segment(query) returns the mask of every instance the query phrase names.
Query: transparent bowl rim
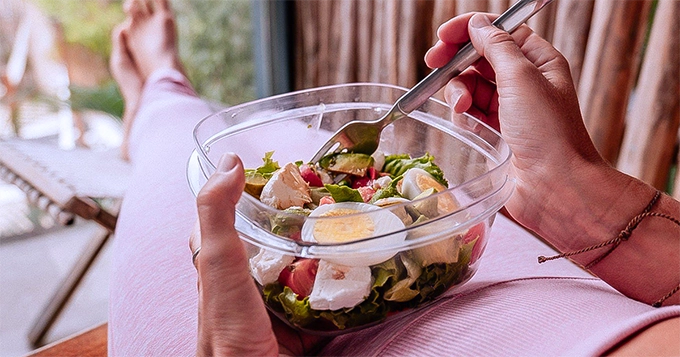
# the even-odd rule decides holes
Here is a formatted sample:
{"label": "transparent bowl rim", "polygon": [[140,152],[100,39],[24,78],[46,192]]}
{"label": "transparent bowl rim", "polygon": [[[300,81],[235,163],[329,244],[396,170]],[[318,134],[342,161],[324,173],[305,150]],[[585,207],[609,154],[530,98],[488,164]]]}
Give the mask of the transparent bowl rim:
{"label": "transparent bowl rim", "polygon": [[[342,253],[360,252],[362,253],[409,249],[429,244],[436,240],[445,239],[441,233],[425,236],[412,240],[407,240],[399,244],[383,247],[379,246],[366,249],[362,243],[413,229],[413,226],[397,231],[392,231],[387,234],[344,243],[325,243],[296,241],[273,233],[252,222],[237,206],[237,218],[236,227],[241,239],[261,248],[277,251],[283,254],[310,255],[333,255],[334,249],[343,247]],[[424,200],[462,190],[484,180],[500,171],[505,170],[504,180],[495,190],[460,207],[456,210],[427,221],[434,222],[460,213],[475,205],[495,201],[487,209],[462,223],[454,226],[452,230],[461,231],[474,225],[496,213],[507,201],[512,193],[515,183],[509,170],[512,153],[498,131],[468,113],[462,114],[490,132],[504,147],[506,155],[497,160],[493,160],[496,165],[483,174],[446,190],[426,197]],[[388,84],[359,82],[333,85],[301,90],[264,98],[227,108],[208,115],[199,121],[194,128],[193,133],[196,155],[214,171],[216,167],[209,157],[198,137],[197,132],[203,123],[215,117],[240,110],[255,105],[293,96],[347,87],[375,87],[400,90],[406,92],[407,88]],[[269,206],[247,194],[243,194],[238,202],[244,201],[263,211],[279,215],[282,211]],[[389,206],[395,208],[413,204],[413,201]],[[449,107],[446,103],[431,97],[430,101]],[[207,180],[208,174],[200,164],[199,166],[203,175]],[[234,132],[229,128],[222,131],[228,133]],[[470,131],[460,127],[461,131]],[[306,219],[323,219],[323,218],[304,218]],[[239,124],[239,130],[244,127]],[[250,120],[243,123],[254,122]],[[436,126],[441,130],[441,126]]]}

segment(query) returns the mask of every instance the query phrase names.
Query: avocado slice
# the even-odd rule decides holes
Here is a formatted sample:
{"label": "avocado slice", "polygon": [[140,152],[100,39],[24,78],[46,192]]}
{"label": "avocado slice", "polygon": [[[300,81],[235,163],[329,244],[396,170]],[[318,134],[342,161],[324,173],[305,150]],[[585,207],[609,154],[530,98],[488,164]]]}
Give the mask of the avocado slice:
{"label": "avocado slice", "polygon": [[368,168],[372,166],[374,159],[369,155],[358,153],[338,153],[325,156],[319,161],[319,165],[323,168],[329,171],[360,176],[364,176]]}
{"label": "avocado slice", "polygon": [[245,186],[244,191],[256,198],[260,199],[259,198],[264,186],[269,181],[263,175],[257,172],[253,171],[247,171],[245,177]]}

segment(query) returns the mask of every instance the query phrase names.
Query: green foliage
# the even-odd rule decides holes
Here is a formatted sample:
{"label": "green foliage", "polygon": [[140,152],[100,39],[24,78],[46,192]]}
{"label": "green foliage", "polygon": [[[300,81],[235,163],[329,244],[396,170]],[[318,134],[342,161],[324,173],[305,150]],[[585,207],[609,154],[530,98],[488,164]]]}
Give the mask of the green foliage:
{"label": "green foliage", "polygon": [[255,85],[250,4],[249,0],[232,0],[228,1],[210,0],[191,1],[177,0],[172,3],[176,15],[179,34],[180,55],[190,80],[199,94],[207,99],[232,105],[255,99]]}
{"label": "green foliage", "polygon": [[70,88],[71,93],[70,100],[72,109],[77,111],[88,110],[95,110],[107,113],[117,118],[121,118],[124,110],[124,103],[121,95],[115,82],[111,80],[96,88],[84,88],[72,86]]}
{"label": "green foliage", "polygon": [[36,4],[47,14],[55,18],[63,27],[65,40],[70,43],[78,43],[83,45],[107,59],[111,49],[110,34],[115,25],[123,21],[124,17],[121,0],[111,1],[100,1],[88,0],[84,1],[74,0],[35,0]]}
{"label": "green foliage", "polygon": [[[180,56],[185,67],[186,73],[197,92],[208,100],[232,105],[255,99],[255,83],[250,6],[250,0],[172,0],[171,4],[176,15]],[[36,4],[49,16],[53,17],[62,24],[66,42],[81,44],[105,58],[109,57],[111,49],[111,32],[115,25],[122,22],[125,17],[122,7],[122,0],[35,0]],[[110,88],[102,88],[105,92]]]}

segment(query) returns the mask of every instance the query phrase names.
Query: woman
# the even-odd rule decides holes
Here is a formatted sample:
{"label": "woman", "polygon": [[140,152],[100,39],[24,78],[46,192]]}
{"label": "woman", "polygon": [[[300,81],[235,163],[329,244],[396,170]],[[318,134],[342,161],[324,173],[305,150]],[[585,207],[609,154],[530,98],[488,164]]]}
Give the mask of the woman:
{"label": "woman", "polygon": [[[680,203],[641,182],[611,168],[601,159],[585,131],[566,60],[548,43],[523,26],[511,36],[493,27],[487,15],[460,15],[440,27],[439,41],[424,58],[430,67],[439,67],[449,60],[461,44],[469,39],[484,59],[446,85],[446,99],[456,112],[467,111],[498,127],[513,151],[518,186],[506,208],[520,224],[540,235],[562,252],[578,251],[616,238],[636,216],[640,220],[629,228],[629,239],[571,256],[576,263],[588,266],[597,279],[566,259],[538,265],[535,256],[555,253],[524,229],[499,216],[482,267],[461,293],[443,299],[422,312],[328,341],[295,332],[268,315],[248,271],[245,252],[233,228],[235,204],[244,186],[242,163],[235,155],[225,155],[195,202],[185,185],[184,170],[192,146],[191,131],[197,120],[211,113],[207,105],[197,97],[183,74],[177,55],[173,16],[165,0],[131,0],[125,5],[129,20],[115,33],[112,69],[128,105],[125,118],[129,125],[129,154],[136,167],[135,179],[121,210],[115,248],[109,323],[111,355],[260,355],[321,353],[326,355],[571,354],[639,353],[660,355],[680,353],[676,338],[680,333],[680,294],[670,294],[680,283],[677,219]],[[196,216],[199,220],[191,245],[198,271],[198,296],[195,271],[185,245]],[[672,220],[657,216],[638,216],[645,211],[666,216]],[[665,298],[660,309],[649,306]],[[610,247],[617,247],[604,257]]]}

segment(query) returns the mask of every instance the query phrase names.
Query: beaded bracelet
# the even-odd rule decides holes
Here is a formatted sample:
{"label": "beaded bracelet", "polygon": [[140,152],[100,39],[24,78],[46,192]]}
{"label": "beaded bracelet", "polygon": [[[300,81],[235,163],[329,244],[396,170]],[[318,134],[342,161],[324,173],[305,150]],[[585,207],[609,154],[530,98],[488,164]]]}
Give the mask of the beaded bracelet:
{"label": "beaded bracelet", "polygon": [[[650,211],[662,195],[658,190],[655,195],[643,211],[642,213],[632,218],[626,227],[619,233],[617,237],[601,243],[575,251],[563,253],[553,256],[548,257],[542,256],[538,256],[538,264],[543,263],[547,261],[571,256],[583,253],[614,244],[607,251],[586,265],[585,268],[589,269],[607,256],[623,242],[629,239],[633,231],[645,217],[658,217],[666,219],[680,226],[680,220],[666,214]],[[651,305],[655,307],[660,307],[663,302],[680,290],[680,283],[673,290]]]}

